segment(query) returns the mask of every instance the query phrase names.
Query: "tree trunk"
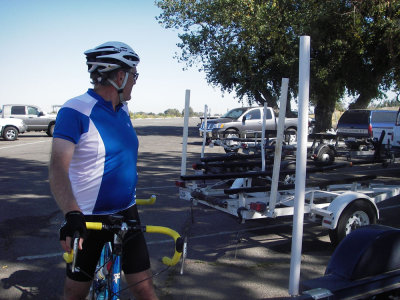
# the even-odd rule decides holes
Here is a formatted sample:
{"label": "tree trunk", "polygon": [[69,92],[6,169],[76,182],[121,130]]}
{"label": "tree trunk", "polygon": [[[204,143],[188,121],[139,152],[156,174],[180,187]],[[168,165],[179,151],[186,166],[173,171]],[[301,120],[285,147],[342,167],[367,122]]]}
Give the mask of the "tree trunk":
{"label": "tree trunk", "polygon": [[325,102],[320,102],[316,104],[315,111],[314,110],[315,116],[315,132],[324,132],[332,128],[332,117],[335,107],[335,102],[331,103]]}
{"label": "tree trunk", "polygon": [[352,103],[349,105],[349,109],[363,109],[367,108],[371,101],[371,100],[377,96],[377,93],[372,93],[366,92],[368,93],[362,92],[354,103]]}
{"label": "tree trunk", "polygon": [[359,96],[355,102],[349,105],[349,109],[363,109],[367,108],[370,103],[372,99],[377,98],[379,94],[379,84],[382,80],[382,76],[375,75],[377,76],[370,81],[369,85],[365,86],[362,90],[359,91]]}

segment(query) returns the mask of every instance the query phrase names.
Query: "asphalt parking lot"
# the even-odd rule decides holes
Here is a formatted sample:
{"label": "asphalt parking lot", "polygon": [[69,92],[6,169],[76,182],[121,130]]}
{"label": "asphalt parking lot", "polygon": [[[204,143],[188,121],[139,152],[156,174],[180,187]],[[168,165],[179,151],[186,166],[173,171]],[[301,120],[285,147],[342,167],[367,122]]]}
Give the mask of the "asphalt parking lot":
{"label": "asphalt parking lot", "polygon": [[[188,235],[188,254],[184,267],[184,274],[180,275],[180,265],[166,270],[160,261],[160,257],[173,254],[173,244],[163,236],[146,235],[152,260],[153,273],[162,272],[153,279],[160,299],[275,299],[288,296],[292,225],[292,218],[262,219],[239,224],[236,218],[203,206],[190,207],[190,203],[179,199],[178,190],[175,186],[175,180],[179,179],[182,148],[182,119],[133,120],[140,141],[138,169],[139,173],[138,198],[144,198],[156,193],[157,199],[156,205],[140,207],[142,222],[146,224],[167,226]],[[0,141],[0,299],[59,299],[62,293],[64,266],[58,241],[58,228],[63,218],[52,198],[48,184],[48,163],[50,154],[51,140],[45,133],[25,133],[15,142]],[[301,281],[321,276],[334,249],[330,244],[327,232],[318,225],[305,221],[301,273]],[[199,119],[190,119],[188,149],[188,174],[191,164],[200,158],[201,142],[196,127]],[[379,223],[400,228],[398,197],[382,203],[381,216]],[[206,148],[206,153],[224,153],[220,147]],[[400,177],[388,176],[386,180],[400,185]]]}

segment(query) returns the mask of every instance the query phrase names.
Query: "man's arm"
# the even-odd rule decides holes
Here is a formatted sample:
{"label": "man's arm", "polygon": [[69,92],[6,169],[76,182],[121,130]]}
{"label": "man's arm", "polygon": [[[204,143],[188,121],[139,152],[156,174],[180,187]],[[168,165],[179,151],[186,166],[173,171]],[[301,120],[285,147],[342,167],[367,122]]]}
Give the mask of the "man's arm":
{"label": "man's arm", "polygon": [[[68,212],[79,211],[80,209],[73,194],[71,184],[69,177],[69,167],[75,148],[75,144],[66,140],[58,138],[53,138],[52,150],[49,169],[49,178],[51,191],[57,203],[65,216]],[[60,236],[60,242],[63,249],[68,252],[71,251],[71,244],[72,234],[68,234],[62,238]],[[83,216],[77,216],[80,221],[78,224],[84,223]],[[81,237],[79,244],[79,249],[82,249],[83,240]],[[74,213],[76,217],[76,213]]]}
{"label": "man's arm", "polygon": [[80,211],[80,209],[73,194],[69,177],[69,167],[75,148],[75,144],[66,140],[58,138],[54,138],[53,140],[49,171],[49,178],[51,191],[58,205],[65,215],[68,211]]}

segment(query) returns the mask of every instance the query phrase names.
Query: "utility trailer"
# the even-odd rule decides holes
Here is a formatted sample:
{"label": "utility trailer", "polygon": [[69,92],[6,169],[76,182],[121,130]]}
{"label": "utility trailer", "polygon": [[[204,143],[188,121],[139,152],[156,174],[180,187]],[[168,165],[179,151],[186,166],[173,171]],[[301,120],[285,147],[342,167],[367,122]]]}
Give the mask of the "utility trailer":
{"label": "utility trailer", "polygon": [[[336,245],[350,232],[359,227],[375,223],[379,217],[379,211],[376,204],[387,199],[400,194],[400,185],[388,185],[372,181],[377,178],[370,169],[367,175],[362,174],[363,167],[359,167],[360,174],[348,175],[356,170],[349,162],[336,163],[326,166],[316,166],[308,167],[305,194],[305,204],[304,211],[311,220],[320,222],[322,226],[328,229],[331,242]],[[191,175],[182,175],[179,185],[180,198],[187,201],[191,201],[194,205],[201,204],[208,206],[237,217],[241,224],[248,220],[264,218],[273,218],[293,215],[294,211],[295,189],[294,182],[295,168],[279,170],[280,179],[277,186],[278,190],[275,195],[271,192],[272,182],[272,170],[261,171],[231,172],[203,174],[203,170],[196,170],[197,174]],[[393,165],[383,170],[385,173],[392,172],[400,174],[399,166]],[[206,159],[202,161],[216,161],[217,157]],[[240,155],[244,163],[246,162],[245,155]],[[223,161],[222,165],[229,166],[229,162]]]}
{"label": "utility trailer", "polygon": [[[263,140],[264,142],[265,149],[273,149],[276,142],[277,130],[268,129],[264,131],[264,137],[263,139],[262,131],[248,130],[243,131],[240,135],[240,137],[230,136],[221,136],[217,135],[217,138],[208,144],[211,146],[215,145],[223,147],[226,153],[238,152],[241,148],[244,154],[257,153],[261,153],[261,144]],[[288,129],[284,130],[284,144],[287,145],[293,144],[296,139],[297,132],[293,127]]]}
{"label": "utility trailer", "polygon": [[395,161],[396,157],[399,157],[399,151],[396,151],[396,148],[392,147],[390,143],[386,144],[383,144],[385,134],[385,130],[382,130],[379,140],[371,142],[371,147],[360,150],[354,150],[341,146],[339,143],[340,136],[336,135],[336,133],[315,133],[308,135],[312,140],[312,144],[308,151],[310,159],[313,159],[316,164],[322,164],[331,163],[336,160],[334,158],[342,157],[350,161],[360,161],[374,163],[382,162],[387,163]]}

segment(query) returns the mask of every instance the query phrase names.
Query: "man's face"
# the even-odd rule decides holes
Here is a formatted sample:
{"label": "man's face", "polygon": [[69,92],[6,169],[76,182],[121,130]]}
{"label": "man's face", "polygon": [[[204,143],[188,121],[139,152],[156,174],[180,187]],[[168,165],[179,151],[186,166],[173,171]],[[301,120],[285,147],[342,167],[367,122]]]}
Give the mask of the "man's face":
{"label": "man's face", "polygon": [[134,67],[128,72],[128,76],[129,76],[125,87],[123,93],[123,94],[125,101],[129,101],[131,98],[131,94],[133,86],[136,84],[137,77],[138,75],[136,67]]}

